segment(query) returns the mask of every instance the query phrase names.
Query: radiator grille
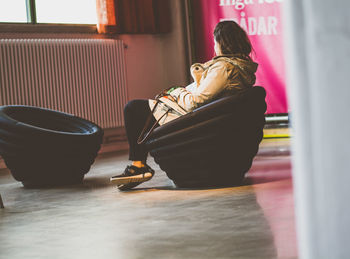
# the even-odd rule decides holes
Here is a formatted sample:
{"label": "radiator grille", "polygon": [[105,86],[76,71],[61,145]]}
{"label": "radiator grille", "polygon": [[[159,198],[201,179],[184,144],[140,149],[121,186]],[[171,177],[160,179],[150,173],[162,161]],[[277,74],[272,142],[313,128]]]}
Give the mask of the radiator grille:
{"label": "radiator grille", "polygon": [[37,106],[66,112],[92,121],[104,128],[111,128],[123,125],[123,108],[128,99],[126,83],[126,77],[123,42],[119,40],[75,39],[0,39],[0,105],[8,105],[13,104]]}

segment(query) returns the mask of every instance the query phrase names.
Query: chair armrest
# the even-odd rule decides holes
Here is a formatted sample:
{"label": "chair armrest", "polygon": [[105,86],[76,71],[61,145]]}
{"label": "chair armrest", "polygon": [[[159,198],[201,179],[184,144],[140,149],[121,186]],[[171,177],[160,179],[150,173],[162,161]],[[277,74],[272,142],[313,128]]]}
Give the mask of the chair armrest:
{"label": "chair armrest", "polygon": [[265,104],[265,99],[266,93],[264,87],[256,86],[252,88],[239,94],[223,97],[219,99],[204,105],[198,108],[187,114],[165,124],[155,129],[153,133],[151,134],[150,139],[156,138],[158,137],[183,128],[188,127],[224,114],[231,113],[241,113],[242,109],[239,109],[240,106],[249,105],[253,105],[250,103],[255,103],[257,99],[261,101]]}

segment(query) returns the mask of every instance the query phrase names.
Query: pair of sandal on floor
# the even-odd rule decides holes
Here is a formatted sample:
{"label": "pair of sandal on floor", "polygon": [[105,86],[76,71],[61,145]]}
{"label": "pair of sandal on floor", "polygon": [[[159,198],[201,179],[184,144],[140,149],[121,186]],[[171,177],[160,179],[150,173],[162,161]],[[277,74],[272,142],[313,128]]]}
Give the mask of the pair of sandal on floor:
{"label": "pair of sandal on floor", "polygon": [[138,167],[131,165],[126,167],[125,171],[121,174],[116,176],[111,177],[110,180],[111,182],[116,184],[119,190],[129,190],[135,187],[140,184],[149,180],[152,178],[155,172],[151,167],[146,164],[146,165],[142,167]]}

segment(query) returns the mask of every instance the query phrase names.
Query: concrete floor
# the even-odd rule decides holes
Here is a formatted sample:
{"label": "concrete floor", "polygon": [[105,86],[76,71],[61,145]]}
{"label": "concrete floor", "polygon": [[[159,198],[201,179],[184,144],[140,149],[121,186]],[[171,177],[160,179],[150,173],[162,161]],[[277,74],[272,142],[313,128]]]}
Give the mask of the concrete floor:
{"label": "concrete floor", "polygon": [[0,171],[0,191],[6,209],[0,209],[0,258],[12,259],[19,258],[87,258],[179,258],[183,259],[192,258],[297,258],[294,224],[294,214],[289,145],[289,139],[264,141],[249,173],[244,186],[231,188],[193,190],[177,189],[151,158],[149,164],[157,170],[154,178],[131,191],[121,192],[109,182],[109,177],[122,172],[128,162],[126,154],[114,154],[99,158],[86,176],[83,185],[46,189],[26,189],[12,178],[7,170]]}

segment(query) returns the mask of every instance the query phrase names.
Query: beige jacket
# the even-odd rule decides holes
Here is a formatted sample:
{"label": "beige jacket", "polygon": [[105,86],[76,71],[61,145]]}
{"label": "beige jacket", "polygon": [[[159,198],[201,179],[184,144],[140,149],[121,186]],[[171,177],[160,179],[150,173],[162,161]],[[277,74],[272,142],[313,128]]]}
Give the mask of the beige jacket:
{"label": "beige jacket", "polygon": [[[170,107],[174,108],[158,122],[162,125],[183,115],[203,105],[223,96],[232,95],[240,91],[253,86],[256,79],[255,74],[258,64],[250,60],[243,59],[239,56],[235,56],[218,56],[203,64],[198,63],[191,65],[191,72],[194,82],[185,87],[180,87],[174,90],[170,94],[174,100],[163,98],[160,99],[167,104],[159,103],[153,114],[157,121]],[[149,100],[149,105],[152,110],[156,102],[155,100]]]}

